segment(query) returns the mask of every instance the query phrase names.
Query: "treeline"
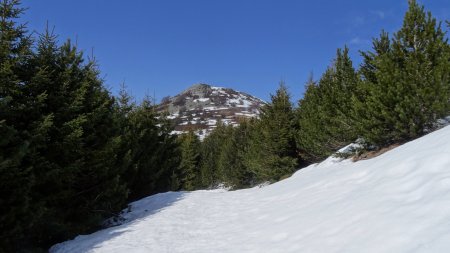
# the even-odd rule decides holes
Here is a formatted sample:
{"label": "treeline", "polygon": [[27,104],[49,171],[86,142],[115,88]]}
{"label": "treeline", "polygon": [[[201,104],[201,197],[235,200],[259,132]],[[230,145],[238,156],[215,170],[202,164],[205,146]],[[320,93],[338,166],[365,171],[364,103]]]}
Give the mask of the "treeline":
{"label": "treeline", "polygon": [[178,136],[172,135],[171,122],[157,112],[149,97],[138,103],[123,88],[118,97],[113,97],[104,85],[94,59],[86,58],[70,40],[60,44],[52,33],[47,31],[40,35],[31,34],[17,21],[22,12],[18,0],[2,0],[0,5],[0,251],[9,252],[43,251],[53,244],[98,229],[106,218],[113,217],[131,201],[159,192],[171,190],[194,190],[223,186],[237,189],[280,180],[307,164],[318,161],[334,153],[342,147],[357,140],[365,150],[377,149],[414,139],[434,129],[439,118],[450,114],[450,47],[441,24],[414,1],[409,1],[409,7],[400,30],[391,36],[385,32],[373,40],[373,50],[361,53],[363,61],[358,68],[354,67],[347,47],[339,49],[332,64],[318,80],[309,79],[305,94],[295,107],[283,82],[267,105],[263,107],[259,118],[244,121],[236,128],[219,123],[213,132],[202,141],[192,132]]}
{"label": "treeline", "polygon": [[299,124],[297,139],[298,147],[309,160],[317,161],[333,153],[341,147],[359,138],[365,149],[375,149],[388,146],[395,143],[402,143],[416,138],[436,128],[437,120],[450,114],[450,49],[445,31],[432,15],[414,1],[409,1],[409,8],[405,15],[402,28],[391,36],[383,30],[378,38],[373,39],[373,47],[371,51],[361,52],[363,59],[359,69],[355,69],[349,56],[347,47],[338,51],[333,65],[329,67],[318,81],[311,80],[308,84],[304,98],[300,100],[297,115]]}
{"label": "treeline", "polygon": [[192,131],[180,136],[181,163],[178,169],[178,174],[181,175],[178,189],[192,190],[197,189],[223,187],[234,189],[249,187],[265,182],[275,182],[291,174],[297,169],[301,160],[297,153],[295,138],[295,116],[287,89],[282,83],[274,96],[272,96],[272,101],[263,107],[259,119],[243,120],[238,127],[227,126],[219,122],[213,131],[201,142]]}
{"label": "treeline", "polygon": [[191,132],[181,138],[183,155],[194,162],[184,182],[188,182],[183,189],[198,189],[222,184],[233,189],[252,186],[268,181],[272,182],[288,176],[297,169],[311,163],[320,161],[336,152],[343,147],[356,141],[362,148],[338,155],[348,156],[357,155],[362,152],[379,149],[411,140],[435,129],[440,118],[450,115],[450,47],[444,30],[432,15],[414,1],[409,1],[409,7],[400,30],[391,36],[383,30],[378,38],[373,38],[373,50],[361,52],[363,60],[358,69],[354,67],[347,47],[338,50],[332,64],[317,81],[312,78],[307,82],[305,94],[300,100],[297,107],[293,108],[289,95],[283,83],[267,105],[263,107],[259,118],[245,122],[238,127],[224,126],[219,123],[214,130],[201,144]]}

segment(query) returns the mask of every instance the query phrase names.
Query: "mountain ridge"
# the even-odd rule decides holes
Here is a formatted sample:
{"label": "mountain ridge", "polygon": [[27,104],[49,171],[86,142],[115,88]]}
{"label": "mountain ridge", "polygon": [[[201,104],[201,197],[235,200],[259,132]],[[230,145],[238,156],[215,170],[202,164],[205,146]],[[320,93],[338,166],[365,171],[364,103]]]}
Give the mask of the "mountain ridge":
{"label": "mountain ridge", "polygon": [[230,125],[237,126],[243,120],[259,116],[261,107],[267,102],[249,94],[229,88],[213,86],[208,84],[200,83],[191,86],[175,96],[163,98],[157,108],[158,112],[169,114],[168,118],[173,120],[175,129],[172,133],[179,134],[192,130],[202,139],[208,135],[216,126],[219,121],[226,125]]}

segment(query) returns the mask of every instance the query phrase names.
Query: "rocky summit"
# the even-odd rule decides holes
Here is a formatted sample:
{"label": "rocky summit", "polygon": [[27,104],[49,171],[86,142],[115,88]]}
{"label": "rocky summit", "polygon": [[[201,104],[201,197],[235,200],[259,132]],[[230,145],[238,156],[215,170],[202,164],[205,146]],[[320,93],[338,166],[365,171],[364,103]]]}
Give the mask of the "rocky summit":
{"label": "rocky summit", "polygon": [[261,106],[266,103],[260,99],[243,92],[236,91],[230,88],[216,87],[205,84],[195,84],[176,96],[163,98],[157,110],[161,112],[168,112],[168,118],[173,120],[175,125],[175,129],[174,133],[178,134],[192,130],[202,139],[211,132],[219,121],[226,125],[238,125],[240,121],[253,117],[258,117]]}

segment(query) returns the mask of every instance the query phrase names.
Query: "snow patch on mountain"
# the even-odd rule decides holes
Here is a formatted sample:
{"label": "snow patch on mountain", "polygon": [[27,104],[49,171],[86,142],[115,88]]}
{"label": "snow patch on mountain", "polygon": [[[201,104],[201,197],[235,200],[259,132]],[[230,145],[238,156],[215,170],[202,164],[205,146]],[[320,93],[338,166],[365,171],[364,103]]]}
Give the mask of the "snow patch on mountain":
{"label": "snow patch on mountain", "polygon": [[168,97],[164,99],[158,107],[159,112],[169,112],[168,118],[174,121],[175,125],[175,129],[174,134],[186,132],[192,130],[202,139],[211,132],[219,121],[228,125],[237,126],[242,120],[259,116],[261,106],[266,103],[262,100],[243,92],[236,91],[228,88],[211,86],[206,84],[196,84],[179,94],[173,97]]}

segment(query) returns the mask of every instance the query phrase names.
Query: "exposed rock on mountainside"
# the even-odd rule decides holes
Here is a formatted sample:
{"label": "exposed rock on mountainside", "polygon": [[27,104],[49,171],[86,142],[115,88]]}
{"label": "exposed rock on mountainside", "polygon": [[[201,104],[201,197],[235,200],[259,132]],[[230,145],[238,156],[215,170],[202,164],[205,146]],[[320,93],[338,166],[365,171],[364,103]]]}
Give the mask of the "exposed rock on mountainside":
{"label": "exposed rock on mountainside", "polygon": [[158,108],[159,112],[169,112],[169,118],[174,120],[175,124],[175,133],[180,133],[192,130],[203,139],[215,127],[218,121],[228,125],[238,125],[241,120],[247,118],[258,117],[261,106],[266,103],[262,100],[245,93],[236,91],[232,89],[220,87],[216,87],[205,84],[196,84],[181,93],[173,97],[168,97],[164,98]]}

